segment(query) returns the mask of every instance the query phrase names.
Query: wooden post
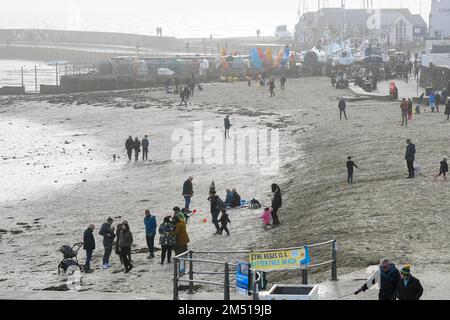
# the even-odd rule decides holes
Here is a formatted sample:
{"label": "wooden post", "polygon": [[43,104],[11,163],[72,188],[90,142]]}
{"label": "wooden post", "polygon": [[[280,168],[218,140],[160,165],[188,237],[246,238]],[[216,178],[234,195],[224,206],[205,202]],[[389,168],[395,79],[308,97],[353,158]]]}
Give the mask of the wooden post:
{"label": "wooden post", "polygon": [[24,69],[25,68],[21,67],[21,84],[23,88],[24,86]]}
{"label": "wooden post", "polygon": [[259,300],[258,296],[259,286],[258,288],[258,283],[259,279],[257,279],[257,272],[253,270],[251,270],[252,278],[252,287],[251,285],[252,290],[252,294],[253,300]]}
{"label": "wooden post", "polygon": [[224,287],[224,299],[225,301],[229,301],[230,299],[230,287],[229,270],[229,265],[227,261],[225,264],[225,270]]}
{"label": "wooden post", "polygon": [[308,285],[308,269],[305,267],[306,268],[302,269],[302,285]]}
{"label": "wooden post", "polygon": [[189,254],[189,281],[190,279],[189,286],[189,291],[188,291],[190,295],[192,295],[194,290],[194,284],[193,282],[194,278],[193,263],[192,258],[193,260],[193,253],[190,249]]}
{"label": "wooden post", "polygon": [[55,67],[56,71],[56,86],[58,86],[58,63],[56,63],[56,69]]}
{"label": "wooden post", "polygon": [[179,264],[178,258],[174,258],[174,270],[173,287],[173,300],[179,300],[178,285],[178,262]]}
{"label": "wooden post", "polygon": [[37,76],[37,67],[35,64],[35,92],[38,92]]}

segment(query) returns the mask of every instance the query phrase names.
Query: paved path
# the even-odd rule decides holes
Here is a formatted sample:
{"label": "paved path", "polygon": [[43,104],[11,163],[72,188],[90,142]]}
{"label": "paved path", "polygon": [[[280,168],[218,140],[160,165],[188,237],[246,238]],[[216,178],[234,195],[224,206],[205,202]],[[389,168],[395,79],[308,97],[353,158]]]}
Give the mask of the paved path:
{"label": "paved path", "polygon": [[[11,300],[172,300],[172,295],[149,295],[126,293],[83,292],[67,291],[63,292],[53,291],[0,291],[0,300],[10,299]],[[374,266],[347,274],[339,277],[339,281],[335,282],[328,281],[319,285],[319,300],[377,300],[378,296],[377,288],[369,290],[356,296],[353,293],[364,284],[365,280],[376,267]],[[427,268],[412,273],[421,281],[424,291],[423,300],[450,300],[450,274],[442,272],[445,266],[427,266]],[[201,292],[192,296],[185,294],[180,294],[180,300],[223,300],[223,293],[217,293]],[[245,297],[232,293],[231,300],[250,300],[250,297]]]}
{"label": "paved path", "polygon": [[[361,88],[353,84],[350,85],[350,90],[359,95],[371,97],[375,99],[384,100],[390,100],[389,88],[391,81],[383,81],[378,83],[378,91],[372,92],[366,92]],[[417,84],[416,80],[412,79],[407,83],[402,80],[395,80],[396,85],[399,91],[399,102],[404,98],[414,98],[419,96],[426,91],[422,88],[417,88]]]}

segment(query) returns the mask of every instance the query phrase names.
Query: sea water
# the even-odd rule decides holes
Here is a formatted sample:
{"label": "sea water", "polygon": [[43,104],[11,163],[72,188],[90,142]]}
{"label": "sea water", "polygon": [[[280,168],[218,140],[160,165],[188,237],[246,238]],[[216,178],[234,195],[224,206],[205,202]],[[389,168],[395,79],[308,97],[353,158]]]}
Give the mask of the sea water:
{"label": "sea water", "polygon": [[[36,92],[36,86],[38,91],[41,84],[52,85],[56,85],[56,66],[49,66],[46,62],[40,61],[9,60],[0,60],[0,87],[5,86],[22,86],[22,67],[23,69],[23,84],[26,88],[26,92]],[[35,67],[37,71],[37,77],[35,77]]]}

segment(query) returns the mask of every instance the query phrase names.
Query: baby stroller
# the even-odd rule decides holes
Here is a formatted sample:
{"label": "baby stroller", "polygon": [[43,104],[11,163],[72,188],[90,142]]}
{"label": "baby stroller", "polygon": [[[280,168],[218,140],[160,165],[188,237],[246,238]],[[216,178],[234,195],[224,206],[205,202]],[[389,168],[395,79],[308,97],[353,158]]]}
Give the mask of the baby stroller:
{"label": "baby stroller", "polygon": [[77,243],[71,247],[67,245],[62,246],[59,250],[63,255],[64,259],[62,260],[58,266],[58,276],[60,273],[61,269],[66,273],[70,275],[71,275],[77,270],[83,271],[83,266],[80,265],[77,259],[77,255],[79,250],[83,247],[83,243]]}

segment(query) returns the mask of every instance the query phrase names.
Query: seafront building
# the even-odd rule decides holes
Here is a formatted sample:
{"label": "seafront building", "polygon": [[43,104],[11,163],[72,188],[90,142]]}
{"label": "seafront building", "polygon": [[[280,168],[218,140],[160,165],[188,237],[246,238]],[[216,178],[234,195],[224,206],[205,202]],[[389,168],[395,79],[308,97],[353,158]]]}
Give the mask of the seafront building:
{"label": "seafront building", "polygon": [[313,46],[321,39],[337,40],[342,36],[346,39],[351,38],[360,38],[362,42],[366,38],[376,39],[384,45],[401,47],[409,43],[416,42],[423,42],[426,38],[428,34],[428,29],[427,24],[421,15],[411,13],[409,9],[352,9],[330,8],[323,8],[316,12],[308,12],[303,15],[296,26],[296,33],[298,41],[307,45]]}

